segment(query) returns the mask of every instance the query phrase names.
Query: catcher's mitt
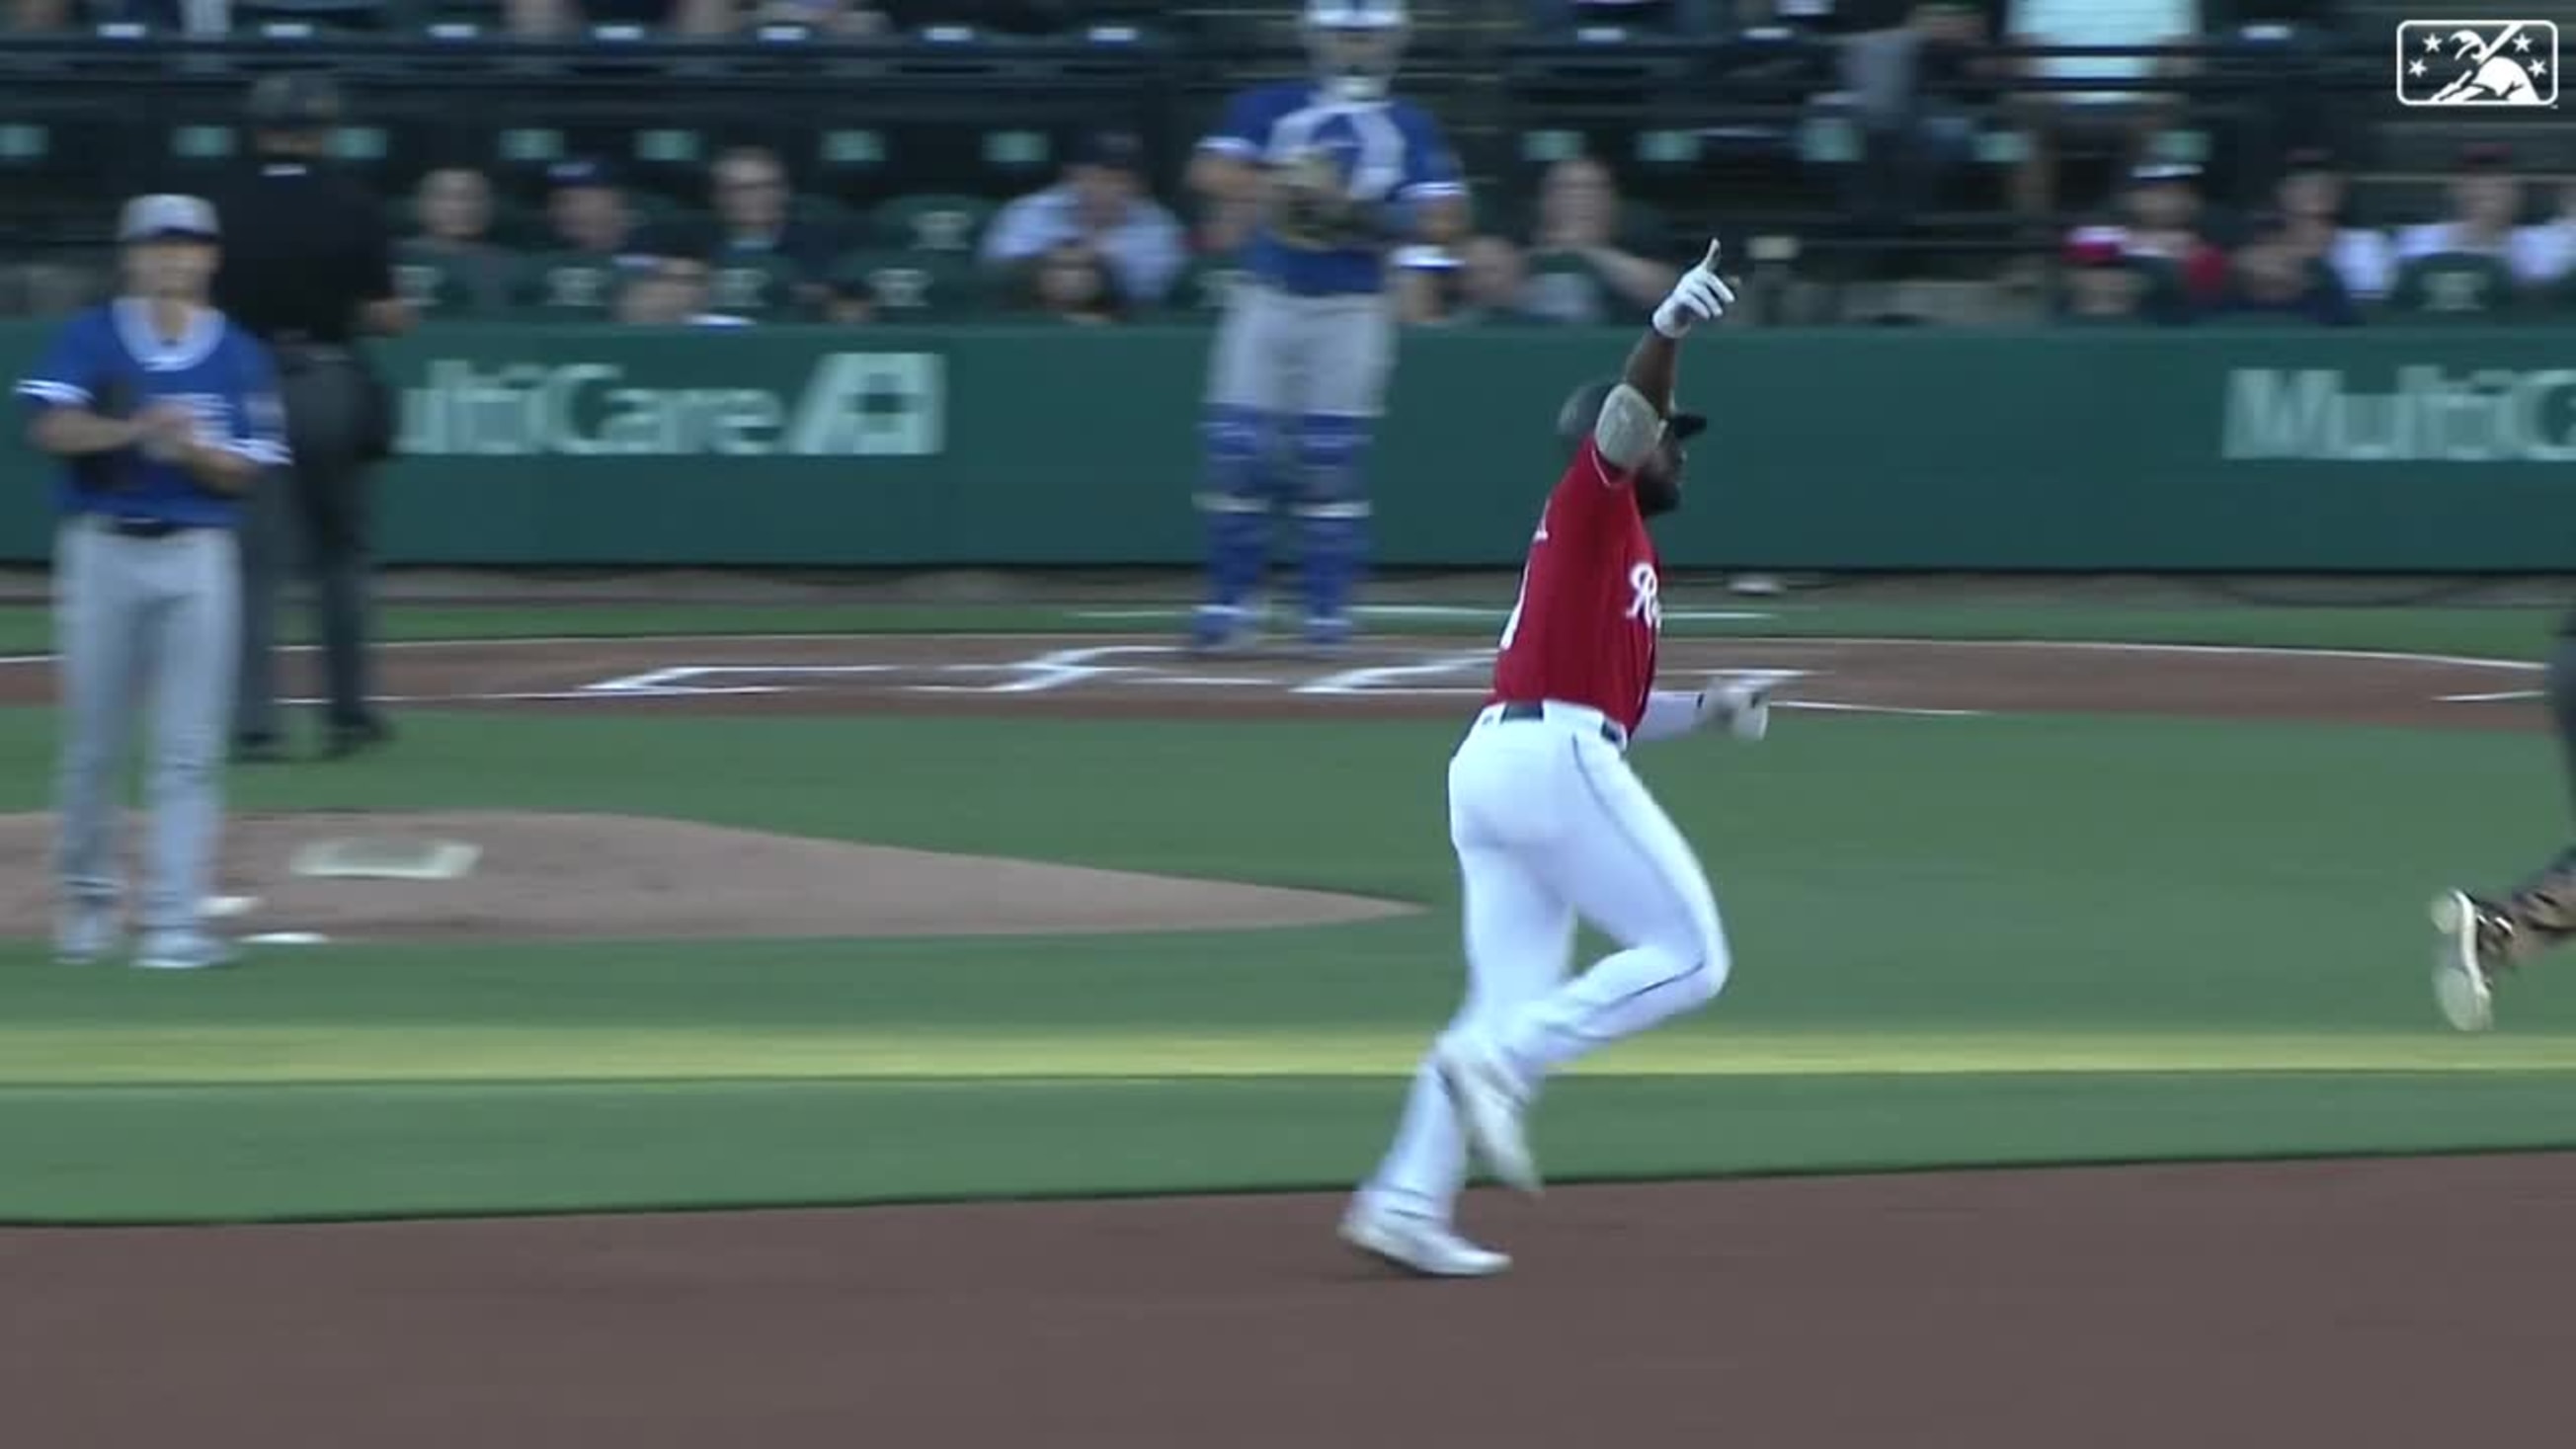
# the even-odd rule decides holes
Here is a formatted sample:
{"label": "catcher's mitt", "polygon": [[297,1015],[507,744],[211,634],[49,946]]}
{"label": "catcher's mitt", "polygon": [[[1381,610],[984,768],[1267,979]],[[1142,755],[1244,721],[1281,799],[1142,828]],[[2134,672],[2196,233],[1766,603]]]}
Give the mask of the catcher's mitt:
{"label": "catcher's mitt", "polygon": [[1338,168],[1329,154],[1311,150],[1295,154],[1271,168],[1271,226],[1283,241],[1300,248],[1324,249],[1350,245],[1364,233],[1356,225],[1357,205],[1347,193]]}

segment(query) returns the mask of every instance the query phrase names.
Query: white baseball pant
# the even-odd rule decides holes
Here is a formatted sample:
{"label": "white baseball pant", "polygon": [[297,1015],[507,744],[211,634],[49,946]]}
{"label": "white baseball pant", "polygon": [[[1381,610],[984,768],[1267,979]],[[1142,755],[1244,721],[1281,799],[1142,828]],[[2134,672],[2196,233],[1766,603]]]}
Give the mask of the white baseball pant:
{"label": "white baseball pant", "polygon": [[[1730,960],[1714,896],[1693,850],[1603,732],[1604,717],[1592,709],[1550,702],[1540,720],[1501,720],[1498,706],[1485,711],[1452,757],[1448,775],[1451,834],[1464,886],[1463,931],[1469,974],[1467,996],[1454,1024],[1491,1032],[1534,1088],[1550,1071],[1615,1040],[1636,1034],[1712,1000],[1726,981]],[[1364,1191],[1400,1209],[1446,1218],[1466,1178],[1467,1156],[1463,1130],[1428,1060],[1417,1070],[1395,1140]],[[1571,978],[1567,976],[1578,915],[1622,948]]]}

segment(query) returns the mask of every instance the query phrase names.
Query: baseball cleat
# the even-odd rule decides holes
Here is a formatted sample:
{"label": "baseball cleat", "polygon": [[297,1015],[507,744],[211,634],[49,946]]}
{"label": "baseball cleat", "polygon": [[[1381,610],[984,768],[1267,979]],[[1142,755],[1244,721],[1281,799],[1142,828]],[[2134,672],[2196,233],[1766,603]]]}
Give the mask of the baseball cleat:
{"label": "baseball cleat", "polygon": [[1359,1203],[1352,1206],[1342,1220],[1338,1236],[1353,1249],[1403,1271],[1427,1277],[1483,1277],[1502,1273],[1512,1265],[1508,1255],[1480,1247],[1459,1235],[1444,1222],[1428,1216]]}
{"label": "baseball cleat", "polygon": [[1524,1120],[1529,1092],[1497,1045],[1479,1036],[1465,1035],[1448,1037],[1434,1051],[1433,1064],[1471,1144],[1499,1181],[1533,1196],[1541,1191],[1540,1177],[1527,1141]]}
{"label": "baseball cleat", "polygon": [[238,959],[239,951],[231,942],[206,933],[190,931],[153,932],[143,940],[132,963],[138,969],[175,971],[208,969],[228,966]]}
{"label": "baseball cleat", "polygon": [[1249,648],[1258,642],[1257,614],[1252,610],[1238,606],[1209,604],[1199,606],[1193,613],[1190,634],[1190,648],[1195,652],[1206,654],[1234,652]]}
{"label": "baseball cleat", "polygon": [[2484,1031],[2493,1025],[2492,990],[2494,975],[2501,967],[2512,936],[2512,925],[2503,915],[2464,891],[2448,890],[2436,897],[2431,908],[2432,923],[2444,938],[2432,980],[2437,1004],[2450,1025],[2463,1032]]}
{"label": "baseball cleat", "polygon": [[1329,616],[1320,615],[1309,617],[1304,626],[1304,641],[1308,648],[1323,653],[1330,653],[1346,647],[1352,640],[1354,630],[1351,620],[1345,616]]}

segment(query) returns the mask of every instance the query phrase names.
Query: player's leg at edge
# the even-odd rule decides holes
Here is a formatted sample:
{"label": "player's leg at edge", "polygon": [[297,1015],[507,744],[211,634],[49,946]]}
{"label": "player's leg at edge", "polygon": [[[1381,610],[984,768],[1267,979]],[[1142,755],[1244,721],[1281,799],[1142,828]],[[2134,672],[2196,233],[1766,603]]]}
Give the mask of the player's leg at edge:
{"label": "player's leg at edge", "polygon": [[[2429,914],[2440,939],[2432,981],[2437,1006],[2449,1024],[2460,1031],[2483,1031],[2493,1026],[2493,995],[2499,979],[2576,934],[2576,847],[2570,847],[2511,891],[2492,895],[2448,887],[2434,897]],[[2571,783],[2576,783],[2576,635],[2560,640],[2548,663],[2545,693],[2560,739],[2563,769]]]}
{"label": "player's leg at edge", "polygon": [[1272,491],[1267,485],[1267,450],[1273,431],[1270,418],[1258,409],[1221,403],[1208,408],[1203,427],[1205,458],[1204,486],[1197,502],[1206,520],[1207,593],[1193,615],[1191,641],[1202,650],[1223,649],[1241,643],[1255,620],[1254,598],[1266,571],[1270,544]]}

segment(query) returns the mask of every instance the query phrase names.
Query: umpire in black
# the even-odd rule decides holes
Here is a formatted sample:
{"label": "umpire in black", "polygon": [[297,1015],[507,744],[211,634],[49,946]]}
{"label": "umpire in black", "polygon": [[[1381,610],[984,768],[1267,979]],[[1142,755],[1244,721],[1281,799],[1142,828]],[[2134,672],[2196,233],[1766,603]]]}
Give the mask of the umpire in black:
{"label": "umpire in black", "polygon": [[280,587],[299,561],[315,585],[327,688],[325,754],[339,757],[390,740],[390,727],[373,704],[370,669],[367,474],[392,451],[395,400],[356,344],[359,334],[396,335],[413,322],[395,287],[391,242],[379,202],[361,182],[331,166],[326,143],[343,110],[338,88],[317,73],[281,72],[260,78],[247,100],[253,155],[215,196],[228,235],[212,291],[217,307],[266,342],[275,356],[294,465],[270,473],[254,496],[242,534],[242,651],[234,728],[236,758],[277,759],[284,754],[274,644]]}

